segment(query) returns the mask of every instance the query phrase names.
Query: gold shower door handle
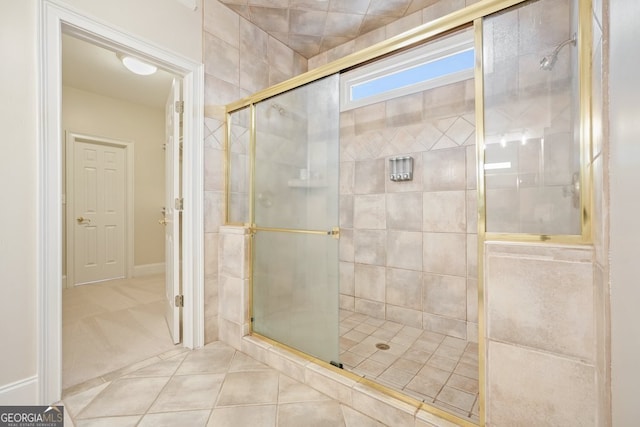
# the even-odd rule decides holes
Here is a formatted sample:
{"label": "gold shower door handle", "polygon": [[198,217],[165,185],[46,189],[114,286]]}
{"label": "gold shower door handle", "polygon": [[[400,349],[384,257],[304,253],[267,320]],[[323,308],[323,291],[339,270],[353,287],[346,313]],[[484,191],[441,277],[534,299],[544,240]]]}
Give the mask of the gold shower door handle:
{"label": "gold shower door handle", "polygon": [[88,218],[85,218],[81,216],[80,216],[76,219],[79,225],[80,224],[87,222],[85,223],[89,223],[92,221]]}

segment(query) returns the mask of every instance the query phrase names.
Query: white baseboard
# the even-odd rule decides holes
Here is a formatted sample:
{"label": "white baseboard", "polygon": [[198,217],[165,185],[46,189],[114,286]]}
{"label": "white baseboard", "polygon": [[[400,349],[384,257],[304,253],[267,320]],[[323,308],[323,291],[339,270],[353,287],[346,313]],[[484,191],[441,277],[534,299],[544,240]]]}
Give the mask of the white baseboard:
{"label": "white baseboard", "polygon": [[161,274],[165,272],[165,262],[161,263],[149,264],[142,265],[138,265],[134,266],[133,277],[139,277],[148,275]]}
{"label": "white baseboard", "polygon": [[38,405],[38,376],[33,376],[8,384],[0,386],[0,406],[31,405]]}

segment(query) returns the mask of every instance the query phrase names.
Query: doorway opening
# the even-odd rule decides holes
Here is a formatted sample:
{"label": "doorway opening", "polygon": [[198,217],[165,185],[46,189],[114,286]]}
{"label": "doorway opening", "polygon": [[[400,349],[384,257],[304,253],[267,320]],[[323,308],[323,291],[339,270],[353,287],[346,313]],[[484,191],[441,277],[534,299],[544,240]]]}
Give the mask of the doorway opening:
{"label": "doorway opening", "polygon": [[[182,344],[188,348],[202,347],[204,339],[202,219],[203,213],[202,193],[203,189],[202,141],[203,115],[203,65],[189,60],[97,22],[50,1],[44,1],[41,9],[43,25],[40,54],[42,65],[41,103],[40,162],[39,220],[42,226],[39,235],[39,305],[40,319],[38,356],[40,377],[40,402],[47,403],[59,401],[62,390],[62,306],[63,270],[62,253],[63,235],[63,176],[62,160],[63,156],[62,95],[62,37],[63,33],[115,52],[132,54],[178,77],[182,82],[184,119],[182,123],[183,159],[184,167],[176,170],[183,173],[181,201],[182,233],[175,241],[181,246],[182,266],[177,267],[179,278],[185,285],[182,290],[183,307],[176,307],[183,315]],[[155,226],[162,227],[158,222],[164,217],[155,220]],[[162,151],[163,138],[157,143]],[[162,212],[157,208],[157,216]]]}

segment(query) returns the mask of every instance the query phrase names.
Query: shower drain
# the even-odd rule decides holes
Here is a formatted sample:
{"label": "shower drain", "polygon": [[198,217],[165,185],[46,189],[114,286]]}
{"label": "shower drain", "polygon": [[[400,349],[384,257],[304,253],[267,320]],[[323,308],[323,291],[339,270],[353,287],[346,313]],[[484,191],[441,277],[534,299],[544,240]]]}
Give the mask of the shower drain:
{"label": "shower drain", "polygon": [[384,343],[378,343],[374,346],[379,349],[382,350],[386,350],[390,349],[390,346],[388,344]]}

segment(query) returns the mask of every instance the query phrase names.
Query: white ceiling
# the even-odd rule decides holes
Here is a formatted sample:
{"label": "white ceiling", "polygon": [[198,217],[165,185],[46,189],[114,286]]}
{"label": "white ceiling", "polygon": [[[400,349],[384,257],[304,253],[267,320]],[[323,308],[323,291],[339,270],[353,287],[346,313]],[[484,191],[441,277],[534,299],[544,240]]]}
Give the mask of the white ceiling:
{"label": "white ceiling", "polygon": [[141,76],[128,71],[122,64],[114,52],[73,37],[63,33],[62,40],[62,81],[64,85],[106,96],[152,107],[163,108],[170,90],[173,75],[161,70],[150,76]]}

